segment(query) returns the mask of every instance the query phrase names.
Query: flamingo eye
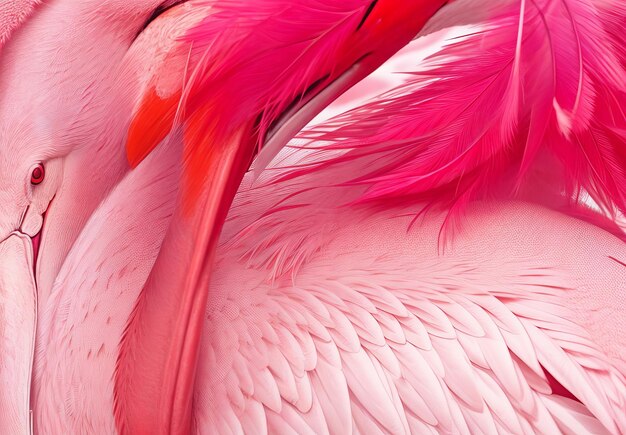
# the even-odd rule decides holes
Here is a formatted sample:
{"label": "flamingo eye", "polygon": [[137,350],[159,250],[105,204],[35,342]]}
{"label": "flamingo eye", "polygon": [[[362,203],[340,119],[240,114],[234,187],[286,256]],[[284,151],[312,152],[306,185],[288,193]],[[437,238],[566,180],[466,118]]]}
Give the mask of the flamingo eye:
{"label": "flamingo eye", "polygon": [[31,184],[33,185],[37,185],[44,181],[45,175],[45,170],[43,164],[39,163],[39,164],[35,165],[31,173]]}

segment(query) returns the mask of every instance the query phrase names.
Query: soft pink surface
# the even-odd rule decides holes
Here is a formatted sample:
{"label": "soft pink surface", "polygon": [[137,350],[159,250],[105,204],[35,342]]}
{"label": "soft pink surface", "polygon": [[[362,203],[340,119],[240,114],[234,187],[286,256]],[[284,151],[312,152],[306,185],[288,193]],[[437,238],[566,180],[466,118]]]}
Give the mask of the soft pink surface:
{"label": "soft pink surface", "polygon": [[28,433],[31,425],[30,402],[31,371],[34,348],[34,335],[36,320],[36,289],[32,273],[33,255],[29,239],[23,235],[15,234],[0,244],[0,321],[2,326],[0,330],[0,393],[0,433]]}
{"label": "soft pink surface", "polygon": [[41,0],[3,0],[0,4],[0,49],[9,38],[14,31],[28,18],[33,11],[35,7],[41,3]]}
{"label": "soft pink surface", "polygon": [[[355,194],[326,188],[307,198],[297,218],[290,214],[290,209],[264,214],[294,186],[284,185],[241,190],[230,214],[215,268],[195,391],[194,419],[197,432],[285,430],[343,433],[351,429],[366,433],[374,426],[390,432],[434,430],[460,432],[496,429],[516,433],[567,431],[617,432],[626,428],[621,410],[626,398],[624,363],[626,344],[623,284],[626,277],[626,248],[621,240],[588,224],[536,206],[514,202],[479,203],[469,208],[464,229],[442,254],[437,237],[444,215],[431,214],[407,231],[418,205],[402,208],[335,208],[334,201]],[[36,422],[40,430],[67,431],[114,427],[112,372],[116,358],[115,344],[121,339],[127,313],[150,269],[168,218],[166,213],[119,231],[142,234],[145,248],[123,249],[128,239],[117,231],[103,231],[116,213],[115,193],[88,225],[63,270],[50,307],[60,307],[44,315],[45,345],[37,364]],[[150,207],[165,210],[145,188],[158,190],[176,175],[169,169],[153,175],[156,184],[137,183],[135,177],[151,177],[149,160],[118,187],[119,195],[132,199],[124,209],[124,216],[141,215]],[[542,367],[547,370],[583,403],[551,395]],[[96,233],[100,248],[85,251]]]}
{"label": "soft pink surface", "polygon": [[[622,157],[623,118],[611,117],[624,103],[620,80],[608,80],[620,67],[612,57],[605,65],[592,62],[600,96],[618,95],[600,111],[600,120],[574,116],[574,105],[558,121],[555,105],[538,104],[564,134],[568,125],[615,127],[614,159],[579,163],[582,171],[564,179],[561,171],[519,196],[540,204],[513,200],[507,193],[518,173],[476,171],[477,179],[489,179],[498,199],[462,202],[464,212],[449,239],[440,237],[448,209],[420,212],[439,198],[439,190],[423,198],[386,195],[407,189],[414,194],[416,165],[437,188],[441,181],[449,195],[465,179],[465,154],[488,156],[492,147],[438,148],[441,165],[458,169],[433,178],[428,171],[437,159],[429,151],[426,168],[392,148],[393,165],[385,167],[386,152],[376,147],[395,145],[367,130],[385,117],[352,115],[348,130],[354,139],[286,150],[283,162],[302,165],[298,171],[274,165],[253,184],[251,174],[243,183],[230,210],[210,274],[197,373],[193,387],[192,423],[195,433],[287,432],[300,433],[626,433],[626,247],[623,241],[592,224],[553,210],[555,197],[570,207],[572,199],[563,195],[561,181],[575,181],[618,208],[624,204],[623,168],[612,163]],[[178,288],[169,286],[172,268],[184,275],[192,231],[183,226],[176,227],[166,245],[161,245],[179,202],[183,147],[179,131],[174,132],[131,172],[122,147],[130,120],[145,91],[153,87],[163,96],[182,86],[186,58],[174,49],[184,31],[207,13],[207,1],[192,2],[161,19],[135,40],[139,28],[160,1],[88,0],[78,3],[50,0],[25,23],[20,16],[35,3],[0,3],[0,38],[12,35],[0,53],[0,204],[0,290],[2,327],[0,337],[0,433],[28,432],[31,409],[37,433],[114,433],[126,408],[153,409],[158,388],[131,404],[119,398],[120,389],[132,396],[137,379],[119,378],[120,347],[148,276],[160,284],[160,299],[146,297],[156,315],[175,306]],[[483,0],[458,0],[448,10],[470,12],[439,17],[430,24],[432,30],[484,18]],[[622,5],[609,0],[581,0],[575,4],[600,10],[607,18],[603,32],[621,42]],[[145,344],[167,342],[173,333],[165,324],[141,332],[150,339],[135,348],[141,361],[158,361],[164,354]],[[398,124],[377,134],[423,132],[434,118],[394,111]],[[29,166],[37,160],[46,160],[46,179],[39,190],[23,194]],[[453,117],[447,101],[439,115],[472,131],[492,115],[486,109],[467,119]],[[29,238],[15,230],[36,234],[43,211],[48,210],[35,277]],[[439,135],[440,145],[459,138],[458,146],[472,144],[462,127],[454,137]],[[550,391],[551,377],[577,398],[572,400]],[[153,267],[163,246],[172,262]],[[155,374],[148,364],[132,368],[148,378]],[[467,71],[455,62],[456,73],[481,75],[477,65]],[[540,143],[564,153],[565,135],[558,143]],[[421,85],[408,89],[417,96],[442,95],[421,90]],[[575,87],[564,85],[569,104]],[[459,99],[472,95],[452,86]],[[593,14],[584,21],[597,26],[598,17]],[[535,2],[563,7],[564,1]],[[476,38],[466,43],[478,52]],[[507,48],[516,47],[507,32]],[[381,176],[361,178],[371,170]]]}

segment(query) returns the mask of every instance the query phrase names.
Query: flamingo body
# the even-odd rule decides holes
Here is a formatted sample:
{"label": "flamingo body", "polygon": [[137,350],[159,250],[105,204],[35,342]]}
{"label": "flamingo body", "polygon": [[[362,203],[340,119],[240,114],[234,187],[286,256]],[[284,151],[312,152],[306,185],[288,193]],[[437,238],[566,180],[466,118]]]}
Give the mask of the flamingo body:
{"label": "flamingo body", "polygon": [[[623,429],[624,378],[622,323],[623,316],[624,245],[621,240],[589,224],[538,206],[517,202],[478,203],[468,212],[465,229],[442,255],[437,234],[445,215],[430,215],[417,227],[410,225],[416,207],[336,208],[328,198],[341,198],[341,192],[315,192],[320,201],[303,206],[297,219],[292,219],[289,208],[266,215],[266,208],[282,200],[289,186],[268,186],[241,189],[231,212],[217,256],[201,346],[197,380],[194,389],[194,432],[278,431],[290,427],[295,432],[366,432],[375,426],[384,432],[422,432],[426,430],[462,432],[495,431],[500,433],[569,432],[617,433]],[[114,428],[112,372],[116,358],[115,344],[122,338],[127,314],[119,309],[137,298],[137,285],[147,278],[173,209],[145,198],[167,198],[167,188],[178,174],[148,160],[118,186],[120,194],[136,196],[135,206],[124,210],[140,217],[148,206],[161,212],[142,224],[147,238],[131,269],[119,253],[124,244],[124,226],[100,239],[102,249],[82,251],[115,212],[115,192],[90,221],[70,258],[85,260],[93,253],[102,260],[76,262],[75,268],[62,270],[52,305],[62,309],[44,319],[45,343],[36,370],[40,373],[38,397],[43,407],[37,423],[41,430],[79,431],[100,427]],[[67,401],[75,387],[87,383],[99,392]],[[552,377],[579,400],[552,393]],[[176,162],[157,153],[148,159]],[[588,245],[603,246],[600,252],[588,250]],[[596,321],[600,318],[618,320],[609,324]],[[601,268],[605,273],[600,280],[594,271]],[[159,190],[164,196],[145,195]]]}
{"label": "flamingo body", "polygon": [[[108,0],[79,2],[22,0],[0,8],[0,317],[0,379],[0,433],[41,433],[622,433],[626,433],[626,251],[623,221],[626,186],[624,54],[620,26],[626,22],[624,6],[614,0],[506,1],[491,8],[482,0],[392,2],[305,0],[206,1]],[[308,129],[273,161],[279,150],[334,98],[368,75],[421,30],[422,35],[484,20],[425,61],[429,71],[414,71],[390,92],[377,91],[353,110]]]}
{"label": "flamingo body", "polygon": [[[465,432],[531,433],[623,431],[623,354],[613,354],[622,326],[600,326],[595,317],[624,319],[622,286],[624,274],[622,242],[585,224],[541,208],[521,203],[478,204],[467,215],[467,231],[441,256],[436,235],[445,216],[434,216],[409,232],[411,209],[388,209],[381,213],[369,209],[319,212],[319,204],[310,207],[310,217],[293,222],[286,211],[267,218],[250,236],[232,240],[216,265],[217,272],[209,304],[197,389],[198,427],[215,427],[236,432],[240,421],[244,432],[266,418],[270,433],[288,425],[296,432],[324,433],[367,432],[377,427],[384,433]],[[543,369],[554,377],[585,404],[552,393]],[[259,231],[272,240],[272,250],[258,250]],[[599,241],[606,251],[590,253],[586,247]],[[600,268],[609,273],[599,281],[591,271]],[[290,228],[288,237],[282,238],[283,226]],[[316,245],[298,242],[311,240],[315,233]]]}

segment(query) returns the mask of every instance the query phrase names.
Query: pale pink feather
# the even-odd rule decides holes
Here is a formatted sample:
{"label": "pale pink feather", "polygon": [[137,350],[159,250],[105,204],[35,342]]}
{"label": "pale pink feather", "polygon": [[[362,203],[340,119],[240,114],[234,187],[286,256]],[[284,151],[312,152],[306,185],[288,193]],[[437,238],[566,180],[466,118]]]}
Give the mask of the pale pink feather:
{"label": "pale pink feather", "polygon": [[[443,217],[431,215],[420,226],[407,234],[408,219],[399,217],[401,211],[392,206],[379,211],[368,206],[325,209],[323,200],[351,187],[336,189],[322,186],[297,221],[291,220],[293,210],[288,208],[263,216],[251,231],[241,231],[251,207],[262,211],[265,197],[273,197],[270,204],[285,195],[270,184],[256,189],[241,189],[220,253],[210,299],[196,391],[197,430],[204,434],[209,427],[222,431],[291,429],[298,433],[344,433],[350,431],[412,433],[621,433],[626,423],[620,410],[624,402],[624,380],[620,362],[601,350],[611,340],[605,325],[586,324],[588,319],[621,311],[619,285],[608,284],[624,274],[623,266],[586,248],[593,241],[621,256],[623,244],[606,233],[558,213],[525,204],[498,203],[471,205],[466,218],[471,229],[457,239],[454,252],[438,256],[436,231]],[[300,256],[304,250],[305,264],[293,274],[274,274],[276,264]],[[588,272],[599,265],[614,278],[598,278]],[[273,240],[267,249],[283,256],[256,250],[260,240]],[[299,237],[316,246],[290,244]],[[583,240],[571,236],[584,228]],[[578,261],[587,257],[583,272]]]}
{"label": "pale pink feather", "polygon": [[36,7],[43,2],[40,0],[12,0],[2,2],[0,9],[0,50],[16,29],[21,26],[32,13]]}

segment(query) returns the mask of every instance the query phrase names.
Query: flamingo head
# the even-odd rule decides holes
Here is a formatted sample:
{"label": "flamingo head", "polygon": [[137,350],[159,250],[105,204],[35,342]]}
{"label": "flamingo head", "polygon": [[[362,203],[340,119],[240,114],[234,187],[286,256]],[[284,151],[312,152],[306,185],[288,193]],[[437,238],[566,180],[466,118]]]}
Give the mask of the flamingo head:
{"label": "flamingo head", "polygon": [[168,23],[157,38],[150,28],[159,19],[164,7],[161,0],[100,0],[43,2],[38,0],[1,1],[0,15],[0,243],[16,232],[30,236],[33,242],[32,264],[40,289],[49,289],[66,255],[87,219],[104,197],[129,168],[123,146],[133,108],[143,90],[144,74],[166,49],[169,41],[174,41],[185,30]]}
{"label": "flamingo head", "polygon": [[31,152],[24,148],[18,148],[17,152],[7,153],[3,147],[0,151],[0,163],[3,169],[0,175],[0,202],[2,206],[0,224],[0,240],[4,242],[11,234],[19,232],[31,237],[34,241],[33,246],[35,255],[38,247],[38,237],[42,227],[45,214],[59,186],[62,175],[62,158],[51,158],[38,150]]}

